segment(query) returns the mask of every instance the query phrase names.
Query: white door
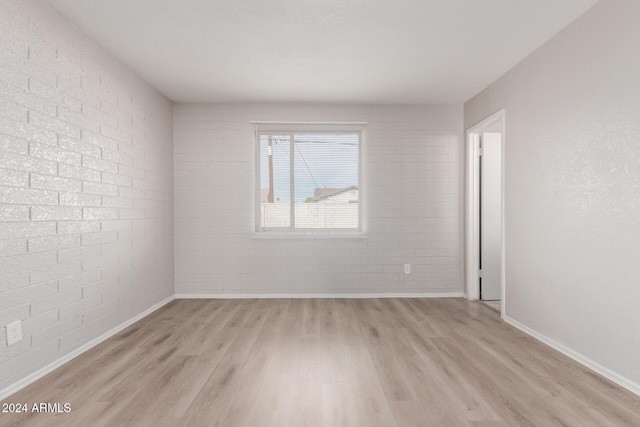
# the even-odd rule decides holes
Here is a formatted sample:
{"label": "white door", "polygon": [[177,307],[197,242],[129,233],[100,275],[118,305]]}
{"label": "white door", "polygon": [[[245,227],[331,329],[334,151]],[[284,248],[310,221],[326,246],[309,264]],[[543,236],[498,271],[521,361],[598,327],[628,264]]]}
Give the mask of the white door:
{"label": "white door", "polygon": [[480,268],[481,272],[480,283],[480,299],[485,300],[501,300],[501,286],[502,218],[501,199],[502,195],[501,184],[502,167],[501,150],[501,133],[481,133],[482,154],[480,158]]}

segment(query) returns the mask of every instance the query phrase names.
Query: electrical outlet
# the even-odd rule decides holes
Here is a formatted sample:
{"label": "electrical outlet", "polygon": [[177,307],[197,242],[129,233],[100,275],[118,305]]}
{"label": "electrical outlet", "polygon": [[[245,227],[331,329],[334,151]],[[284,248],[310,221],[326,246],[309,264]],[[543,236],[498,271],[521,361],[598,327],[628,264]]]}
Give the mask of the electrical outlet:
{"label": "electrical outlet", "polygon": [[7,341],[7,345],[9,346],[21,340],[22,340],[21,321],[19,320],[7,325],[6,327]]}
{"label": "electrical outlet", "polygon": [[409,264],[404,264],[404,274],[410,274],[411,272],[411,265]]}

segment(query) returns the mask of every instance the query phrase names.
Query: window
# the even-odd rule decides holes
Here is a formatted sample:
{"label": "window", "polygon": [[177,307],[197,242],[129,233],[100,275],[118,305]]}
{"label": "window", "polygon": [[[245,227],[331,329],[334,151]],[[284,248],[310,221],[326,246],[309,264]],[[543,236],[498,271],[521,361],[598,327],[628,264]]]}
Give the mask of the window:
{"label": "window", "polygon": [[258,132],[258,185],[256,198],[259,202],[257,213],[257,230],[278,229],[350,229],[355,230],[360,228],[360,187],[359,164],[361,132]]}

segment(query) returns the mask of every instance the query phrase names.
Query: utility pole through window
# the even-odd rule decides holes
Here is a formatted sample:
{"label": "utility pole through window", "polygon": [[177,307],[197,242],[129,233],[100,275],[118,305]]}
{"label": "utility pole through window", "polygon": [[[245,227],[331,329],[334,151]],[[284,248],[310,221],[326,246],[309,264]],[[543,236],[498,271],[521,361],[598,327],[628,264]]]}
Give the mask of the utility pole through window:
{"label": "utility pole through window", "polygon": [[273,173],[273,161],[272,136],[268,136],[268,163],[269,183],[269,187],[267,197],[267,203],[274,203],[274,196]]}

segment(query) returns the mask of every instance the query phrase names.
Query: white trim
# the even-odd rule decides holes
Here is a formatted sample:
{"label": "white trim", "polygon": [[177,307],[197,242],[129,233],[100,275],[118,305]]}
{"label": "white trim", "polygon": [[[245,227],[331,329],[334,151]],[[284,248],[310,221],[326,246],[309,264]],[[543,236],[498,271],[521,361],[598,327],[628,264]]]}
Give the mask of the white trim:
{"label": "white trim", "polygon": [[366,121],[354,121],[350,122],[330,121],[257,121],[253,120],[248,123],[253,124],[272,124],[295,125],[366,125],[369,123]]}
{"label": "white trim", "polygon": [[478,283],[479,255],[478,245],[479,237],[479,219],[478,215],[479,209],[479,185],[477,177],[479,169],[478,143],[478,136],[467,130],[467,145],[466,149],[467,153],[467,192],[466,215],[467,222],[466,235],[466,292],[470,300],[479,300],[479,294]]}
{"label": "white trim", "polygon": [[[290,143],[290,158],[289,179],[290,189],[289,187],[290,194],[289,198],[290,210],[290,216],[289,229],[295,230],[296,228],[295,224],[296,220],[295,211],[296,206],[295,193],[295,176],[296,176],[294,167],[295,163],[295,133],[289,133]],[[263,172],[258,169],[258,173]],[[275,183],[274,185],[274,194],[275,192]]]}
{"label": "white trim", "polygon": [[0,400],[3,400],[22,389],[50,373],[54,370],[82,354],[101,343],[138,321],[175,299],[175,295],[173,295],[155,304],[141,313],[126,321],[67,354],[43,367],[0,391]]}
{"label": "white trim", "polygon": [[506,110],[502,109],[476,124],[466,130],[466,142],[467,162],[466,166],[467,184],[466,217],[467,221],[466,238],[466,298],[472,300],[479,300],[479,277],[478,273],[479,267],[479,226],[478,222],[479,202],[479,186],[477,175],[479,168],[479,156],[478,135],[479,131],[497,121],[502,119],[501,140],[501,196],[502,236],[501,261],[501,318],[505,316],[506,299],[505,282],[505,168]]}
{"label": "white trim", "polygon": [[329,299],[361,299],[384,298],[463,298],[463,292],[445,292],[443,293],[343,293],[321,294],[279,293],[256,294],[248,293],[237,294],[217,293],[201,293],[195,294],[188,293],[175,295],[175,299]]}
{"label": "white trim", "polygon": [[324,239],[366,239],[369,237],[363,234],[361,235],[292,235],[288,236],[284,235],[268,235],[269,232],[265,230],[264,234],[254,235],[250,238],[254,240],[267,239],[309,239],[313,240]]}
{"label": "white trim", "polygon": [[254,169],[255,177],[254,186],[255,184],[254,207],[254,212],[255,214],[253,230],[257,232],[261,229],[261,207],[260,172],[260,140],[258,128],[256,127],[254,132],[255,144],[254,148],[255,150],[254,156],[255,160]]}
{"label": "white trim", "polygon": [[362,155],[364,136],[364,129],[358,132],[358,202],[359,206],[358,211],[358,225],[357,230],[362,232],[363,228],[362,220],[363,216],[364,196],[363,187],[365,188],[368,186],[363,186],[362,173],[362,167],[363,163],[362,160]]}
{"label": "white trim", "polygon": [[507,316],[503,315],[503,320],[514,327],[531,336],[579,363],[630,391],[640,396],[640,384],[633,381],[603,366],[587,357],[552,339],[538,332]]}

